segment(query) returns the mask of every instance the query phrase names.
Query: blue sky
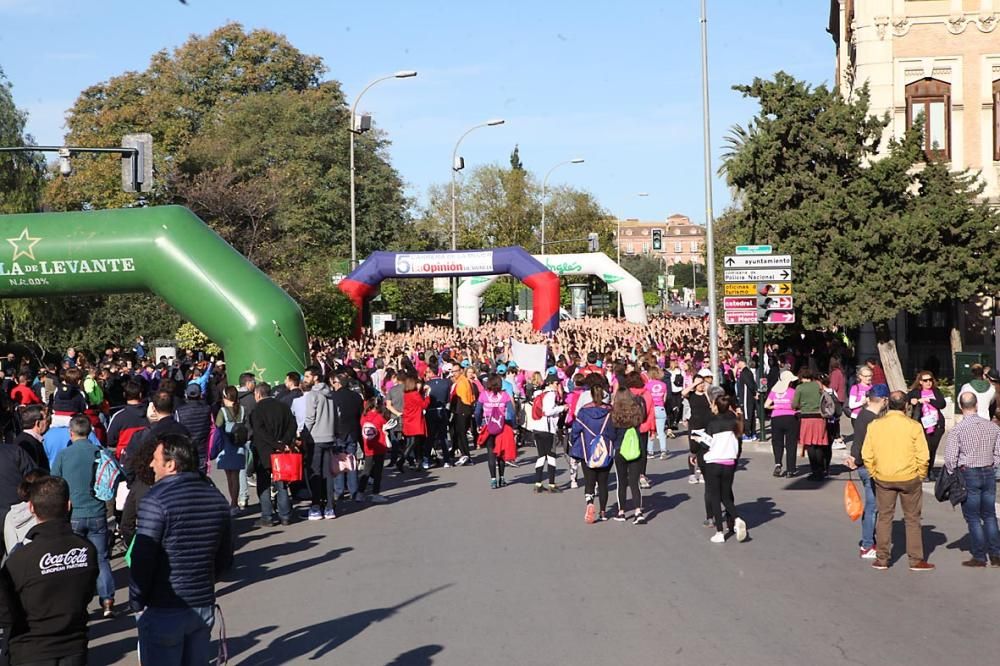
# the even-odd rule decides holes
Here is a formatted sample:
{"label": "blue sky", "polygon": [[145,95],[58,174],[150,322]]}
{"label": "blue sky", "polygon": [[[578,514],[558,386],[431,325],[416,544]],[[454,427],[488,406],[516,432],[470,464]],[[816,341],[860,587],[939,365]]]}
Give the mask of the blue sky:
{"label": "blue sky", "polygon": [[[16,103],[30,113],[29,130],[39,143],[62,143],[64,114],[83,88],[123,72],[145,69],[153,52],[181,45],[191,33],[205,34],[230,20],[283,33],[301,51],[321,56],[329,68],[328,77],[341,81],[349,101],[373,78],[402,69],[417,69],[418,78],[383,82],[365,95],[361,106],[392,139],[391,158],[419,205],[431,184],[447,182],[453,144],[467,127],[500,116],[507,125],[476,131],[464,140],[461,151],[470,167],[489,162],[507,163],[510,150],[519,143],[522,160],[539,178],[556,163],[581,155],[585,164],[563,166],[550,177],[550,186],[564,183],[591,191],[613,215],[658,220],[678,211],[704,223],[699,0],[619,0],[615,2],[549,0],[493,2],[354,0],[189,0],[187,7],[174,0],[0,0],[0,64],[13,84]],[[829,3],[822,0],[709,0],[710,85],[713,157],[717,162],[728,127],[751,118],[756,108],[730,87],[782,69],[816,84],[833,82],[834,46],[826,30]],[[717,215],[729,202],[729,191],[717,180],[713,199]]]}

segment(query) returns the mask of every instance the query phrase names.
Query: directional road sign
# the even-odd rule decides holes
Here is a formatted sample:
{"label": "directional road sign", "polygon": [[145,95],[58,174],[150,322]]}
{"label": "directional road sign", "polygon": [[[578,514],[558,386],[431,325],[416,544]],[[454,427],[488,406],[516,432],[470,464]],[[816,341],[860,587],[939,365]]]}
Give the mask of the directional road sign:
{"label": "directional road sign", "polygon": [[724,284],[724,292],[725,296],[756,296],[757,283],[752,283],[732,284]]}
{"label": "directional road sign", "polygon": [[748,269],[724,270],[724,282],[758,282],[787,281],[792,279],[792,273],[791,269],[785,268],[779,269]]}
{"label": "directional road sign", "polygon": [[786,312],[772,311],[767,313],[767,318],[764,323],[769,324],[790,324],[795,323],[795,312]]}
{"label": "directional road sign", "polygon": [[767,255],[772,253],[772,245],[740,245],[735,247],[736,255]]}
{"label": "directional road sign", "polygon": [[768,310],[791,310],[793,307],[793,296],[776,296],[768,295],[765,300],[766,306]]}
{"label": "directional road sign", "polygon": [[792,268],[792,259],[790,255],[761,255],[759,256],[726,256],[724,260],[724,268],[729,269],[754,268]]}
{"label": "directional road sign", "polygon": [[[751,293],[760,293],[770,295],[776,294],[779,295],[791,295],[793,292],[793,286],[791,282],[783,282],[779,283],[758,284],[752,285],[755,289]],[[727,289],[726,294],[729,295],[728,286],[734,286],[742,287],[745,285],[726,285]],[[762,291],[757,292],[756,288],[758,288]]]}
{"label": "directional road sign", "polygon": [[741,309],[755,310],[757,305],[757,301],[756,297],[751,296],[749,297],[724,297],[724,308],[727,310],[743,310]]}
{"label": "directional road sign", "polygon": [[725,324],[730,325],[757,324],[758,320],[756,310],[727,310],[725,313]]}

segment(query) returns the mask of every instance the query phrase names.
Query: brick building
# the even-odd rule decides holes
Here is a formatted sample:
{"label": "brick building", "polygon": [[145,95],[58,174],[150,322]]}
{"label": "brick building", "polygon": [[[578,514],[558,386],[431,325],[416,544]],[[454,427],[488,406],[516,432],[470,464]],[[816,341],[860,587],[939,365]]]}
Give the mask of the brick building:
{"label": "brick building", "polygon": [[[665,259],[668,265],[692,262],[704,264],[705,242],[706,233],[704,227],[693,223],[688,217],[680,214],[673,214],[664,221],[641,221],[637,219],[629,219],[619,220],[621,251],[622,256],[649,255]],[[662,244],[660,252],[653,249],[653,230],[661,231]]]}

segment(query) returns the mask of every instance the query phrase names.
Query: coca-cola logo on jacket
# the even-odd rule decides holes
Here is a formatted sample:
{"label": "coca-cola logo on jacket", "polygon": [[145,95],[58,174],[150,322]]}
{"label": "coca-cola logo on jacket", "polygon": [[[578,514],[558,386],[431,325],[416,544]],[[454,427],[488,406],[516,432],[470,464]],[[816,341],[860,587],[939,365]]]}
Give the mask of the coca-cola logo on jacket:
{"label": "coca-cola logo on jacket", "polygon": [[88,553],[85,547],[73,548],[64,553],[46,553],[40,558],[39,565],[40,573],[43,575],[79,568],[86,568],[88,565]]}

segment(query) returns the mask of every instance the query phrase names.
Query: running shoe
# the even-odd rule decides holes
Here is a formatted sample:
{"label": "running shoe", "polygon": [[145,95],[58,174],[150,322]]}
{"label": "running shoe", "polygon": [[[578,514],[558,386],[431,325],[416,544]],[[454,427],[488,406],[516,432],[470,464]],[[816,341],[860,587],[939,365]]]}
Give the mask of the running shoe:
{"label": "running shoe", "polygon": [[699,473],[695,476],[697,477],[697,483],[702,484],[706,483],[702,474]]}
{"label": "running shoe", "polygon": [[534,486],[534,494],[542,494],[544,490],[542,484],[538,483],[537,482]]}
{"label": "running shoe", "polygon": [[736,537],[738,542],[744,542],[748,535],[747,528],[745,521],[741,518],[737,517],[734,522],[734,526]]}
{"label": "running shoe", "polygon": [[627,519],[624,513],[624,512],[619,511],[612,519],[616,522],[627,522]]}
{"label": "running shoe", "polygon": [[669,455],[668,452],[664,451],[659,456],[659,460],[663,461],[668,460]]}
{"label": "running shoe", "polygon": [[580,487],[576,479],[572,479],[570,485],[571,490],[572,489],[576,489]]}
{"label": "running shoe", "polygon": [[317,521],[323,519],[323,514],[318,506],[313,506],[309,508],[308,515],[308,521]]}
{"label": "running shoe", "polygon": [[491,489],[496,489],[498,488],[498,484],[497,479],[491,477],[490,484]]}
{"label": "running shoe", "polygon": [[368,501],[374,504],[384,504],[388,502],[388,498],[378,494],[373,494],[368,496]]}
{"label": "running shoe", "polygon": [[425,458],[422,462],[420,467],[424,470],[429,470],[431,465],[430,464],[430,460]]}
{"label": "running shoe", "polygon": [[652,459],[656,458],[656,454],[653,452],[649,452],[647,455],[647,459]]}
{"label": "running shoe", "polygon": [[775,477],[779,478],[783,476],[782,467],[780,464],[774,466],[773,474],[771,474]]}
{"label": "running shoe", "polygon": [[839,438],[834,440],[832,444],[832,450],[842,450],[847,448],[845,442]]}
{"label": "running shoe", "polygon": [[455,465],[458,466],[462,466],[466,464],[469,460],[468,456],[463,455],[456,461]]}
{"label": "running shoe", "polygon": [[642,489],[651,489],[651,484],[646,476],[642,475],[639,480],[639,487]]}
{"label": "running shoe", "polygon": [[549,483],[547,487],[548,492],[553,493],[561,493],[562,489],[557,485],[553,483]]}
{"label": "running shoe", "polygon": [[875,547],[867,548],[859,547],[859,557],[862,559],[876,559],[877,555],[877,551]]}
{"label": "running shoe", "polygon": [[689,484],[694,485],[698,484],[698,480],[697,475],[693,474],[692,473],[689,477],[688,482]]}
{"label": "running shoe", "polygon": [[500,487],[506,487],[507,483],[504,477],[500,476],[498,480],[498,483]]}
{"label": "running shoe", "polygon": [[593,524],[595,522],[596,510],[595,506],[591,503],[588,503],[585,512],[585,523],[589,524]]}
{"label": "running shoe", "polygon": [[633,524],[638,525],[646,524],[646,515],[640,512],[637,512],[633,521]]}
{"label": "running shoe", "polygon": [[724,543],[725,539],[725,535],[723,531],[718,531],[710,538],[710,542],[715,543]]}

